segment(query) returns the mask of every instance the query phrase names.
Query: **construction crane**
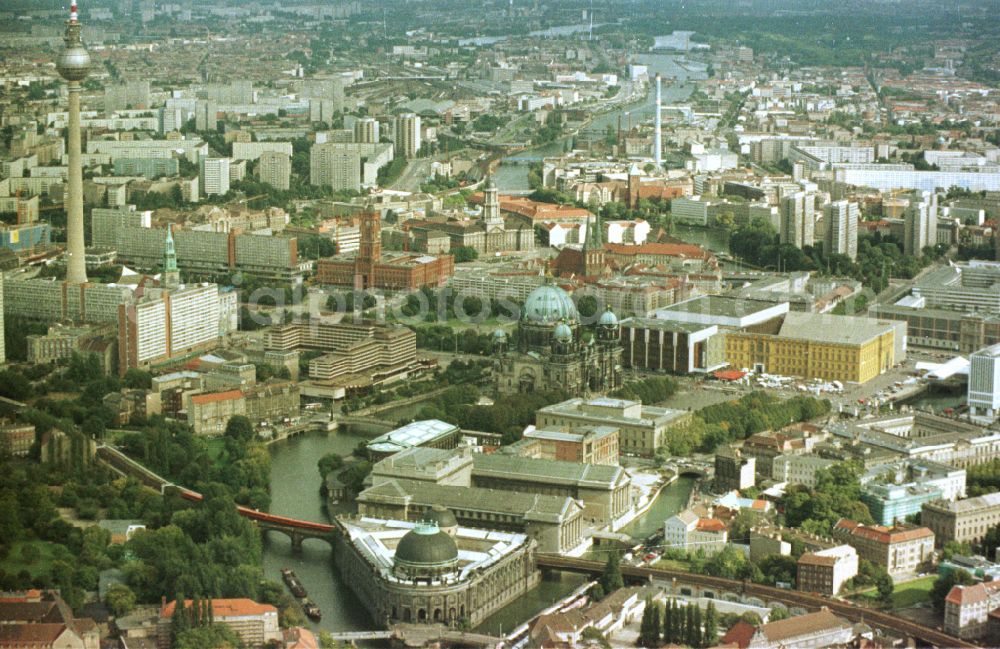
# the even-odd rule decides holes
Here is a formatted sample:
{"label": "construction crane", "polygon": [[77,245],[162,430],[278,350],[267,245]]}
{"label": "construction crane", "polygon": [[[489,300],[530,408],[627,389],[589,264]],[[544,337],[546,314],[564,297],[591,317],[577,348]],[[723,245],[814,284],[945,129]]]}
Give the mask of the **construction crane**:
{"label": "construction crane", "polygon": [[260,194],[255,196],[244,198],[235,202],[249,205],[250,202],[264,198],[266,198],[270,195],[266,194]]}

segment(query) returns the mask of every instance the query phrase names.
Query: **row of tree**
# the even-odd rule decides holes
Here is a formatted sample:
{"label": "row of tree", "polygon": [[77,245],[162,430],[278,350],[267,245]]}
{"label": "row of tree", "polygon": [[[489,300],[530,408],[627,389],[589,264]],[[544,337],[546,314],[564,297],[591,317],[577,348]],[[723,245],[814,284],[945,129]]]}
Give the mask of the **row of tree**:
{"label": "row of tree", "polygon": [[665,605],[657,602],[651,598],[646,600],[645,607],[640,624],[638,644],[643,647],[655,647],[665,644],[680,644],[695,648],[703,648],[715,646],[718,636],[718,616],[713,602],[709,601],[703,615],[701,608],[695,604],[685,604],[671,598]]}

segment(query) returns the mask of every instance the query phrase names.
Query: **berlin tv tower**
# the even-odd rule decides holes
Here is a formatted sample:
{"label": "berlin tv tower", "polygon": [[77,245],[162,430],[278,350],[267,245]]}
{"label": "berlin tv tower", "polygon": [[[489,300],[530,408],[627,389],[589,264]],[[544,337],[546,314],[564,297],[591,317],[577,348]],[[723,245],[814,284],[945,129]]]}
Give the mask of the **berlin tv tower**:
{"label": "berlin tv tower", "polygon": [[65,48],[58,58],[57,71],[67,81],[68,99],[68,199],[66,203],[67,215],[67,281],[76,284],[86,283],[85,248],[83,216],[80,107],[81,82],[87,77],[91,64],[90,57],[81,40],[81,25],[79,21],[76,0],[72,0],[70,18],[66,23]]}

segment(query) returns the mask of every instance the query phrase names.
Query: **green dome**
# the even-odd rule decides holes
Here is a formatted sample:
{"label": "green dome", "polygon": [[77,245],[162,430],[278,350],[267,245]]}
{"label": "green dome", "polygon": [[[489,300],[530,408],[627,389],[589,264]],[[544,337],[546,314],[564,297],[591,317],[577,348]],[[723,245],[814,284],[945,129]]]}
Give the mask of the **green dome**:
{"label": "green dome", "polygon": [[449,528],[453,528],[458,526],[457,520],[454,514],[448,509],[442,506],[436,505],[423,516],[428,522],[433,521],[439,529],[443,530]]}
{"label": "green dome", "polygon": [[415,567],[439,567],[454,563],[458,558],[458,550],[455,541],[446,533],[442,532],[436,524],[432,523],[427,524],[419,523],[401,539],[396,548],[394,557],[396,565],[403,565]]}
{"label": "green dome", "polygon": [[564,320],[574,322],[578,320],[578,312],[570,296],[562,289],[556,286],[544,285],[537,288],[529,294],[525,301],[521,316],[521,321],[538,324],[549,324]]}
{"label": "green dome", "polygon": [[565,342],[572,340],[573,334],[572,329],[564,322],[560,322],[555,328],[553,334],[556,341]]}
{"label": "green dome", "polygon": [[503,340],[507,338],[506,332],[502,329],[498,329],[493,332],[492,336],[494,340],[498,341]]}
{"label": "green dome", "polygon": [[616,316],[609,307],[601,316],[598,324],[604,326],[609,326],[613,327],[618,325],[618,320]]}

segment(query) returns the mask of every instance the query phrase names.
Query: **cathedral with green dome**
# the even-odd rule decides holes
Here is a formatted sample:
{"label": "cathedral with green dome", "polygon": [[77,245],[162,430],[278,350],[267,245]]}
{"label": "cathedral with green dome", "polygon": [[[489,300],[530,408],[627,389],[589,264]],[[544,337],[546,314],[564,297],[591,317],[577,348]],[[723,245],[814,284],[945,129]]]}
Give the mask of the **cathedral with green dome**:
{"label": "cathedral with green dome", "polygon": [[495,332],[493,342],[497,393],[504,394],[563,389],[575,396],[609,392],[622,385],[620,331],[618,319],[609,309],[599,317],[594,336],[582,331],[577,307],[567,292],[555,285],[545,284],[532,291],[525,300],[513,342],[502,329]]}

